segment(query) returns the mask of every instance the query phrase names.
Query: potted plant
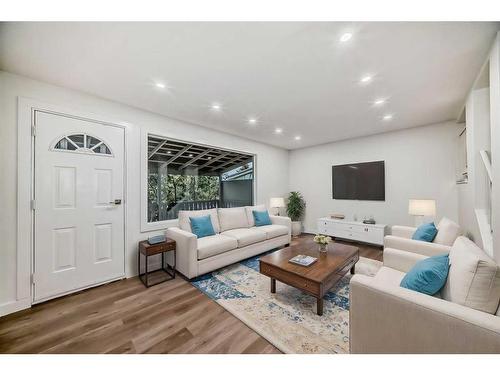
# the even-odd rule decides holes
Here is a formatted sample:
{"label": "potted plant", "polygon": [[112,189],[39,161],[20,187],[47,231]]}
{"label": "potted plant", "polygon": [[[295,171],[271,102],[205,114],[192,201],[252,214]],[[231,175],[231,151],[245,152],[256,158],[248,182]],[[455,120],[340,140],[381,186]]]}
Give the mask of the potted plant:
{"label": "potted plant", "polygon": [[301,234],[301,220],[304,216],[306,204],[300,192],[294,192],[289,193],[287,204],[287,214],[290,218],[292,222],[292,235],[295,237]]}

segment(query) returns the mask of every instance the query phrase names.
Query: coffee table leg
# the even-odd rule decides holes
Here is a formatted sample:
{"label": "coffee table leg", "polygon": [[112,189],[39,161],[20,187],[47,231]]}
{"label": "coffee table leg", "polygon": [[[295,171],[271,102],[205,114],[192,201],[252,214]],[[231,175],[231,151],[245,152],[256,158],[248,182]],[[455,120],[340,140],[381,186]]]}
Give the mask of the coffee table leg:
{"label": "coffee table leg", "polygon": [[317,314],[320,316],[324,315],[323,314],[323,299],[321,298],[317,298]]}
{"label": "coffee table leg", "polygon": [[272,278],[271,279],[271,293],[276,293],[276,279]]}
{"label": "coffee table leg", "polygon": [[355,266],[354,264],[350,270],[350,272],[353,276],[355,273]]}

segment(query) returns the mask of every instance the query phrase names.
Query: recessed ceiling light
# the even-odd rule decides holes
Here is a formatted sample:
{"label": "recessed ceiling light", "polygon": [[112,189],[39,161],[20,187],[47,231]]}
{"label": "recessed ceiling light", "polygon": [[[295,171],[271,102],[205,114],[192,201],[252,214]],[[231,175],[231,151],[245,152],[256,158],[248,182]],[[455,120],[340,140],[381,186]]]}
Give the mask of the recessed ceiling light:
{"label": "recessed ceiling light", "polygon": [[221,106],[219,103],[214,103],[211,105],[211,109],[215,111],[220,111],[222,107]]}
{"label": "recessed ceiling light", "polygon": [[284,131],[280,128],[276,128],[275,131],[276,134],[280,134]]}
{"label": "recessed ceiling light", "polygon": [[362,77],[361,76],[360,82],[362,83],[366,83],[364,84],[371,82],[373,78],[371,75],[366,75]]}
{"label": "recessed ceiling light", "polygon": [[248,123],[252,125],[253,125],[257,124],[258,120],[256,118],[250,117],[252,118],[248,118]]}
{"label": "recessed ceiling light", "polygon": [[164,89],[167,87],[165,83],[160,82],[156,82],[155,85],[157,88]]}
{"label": "recessed ceiling light", "polygon": [[297,141],[301,140],[301,136],[296,136],[293,138]]}
{"label": "recessed ceiling light", "polygon": [[382,98],[378,98],[380,99],[376,99],[373,103],[374,105],[378,106],[382,105],[386,103],[386,100]]}
{"label": "recessed ceiling light", "polygon": [[340,42],[346,42],[352,38],[352,33],[347,32],[347,33],[342,34],[340,38],[339,39]]}
{"label": "recessed ceiling light", "polygon": [[392,114],[388,114],[383,116],[383,120],[388,121],[393,119],[393,115]]}

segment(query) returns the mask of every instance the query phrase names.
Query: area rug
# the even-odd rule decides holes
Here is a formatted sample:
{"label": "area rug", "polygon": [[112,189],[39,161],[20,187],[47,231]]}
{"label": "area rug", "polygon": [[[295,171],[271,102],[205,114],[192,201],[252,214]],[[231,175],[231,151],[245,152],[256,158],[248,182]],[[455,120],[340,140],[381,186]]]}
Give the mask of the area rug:
{"label": "area rug", "polygon": [[193,279],[192,284],[270,342],[284,353],[304,354],[321,353],[335,353],[344,354],[349,352],[349,281],[351,276],[347,275],[333,288],[324,296],[324,315],[319,317],[316,313],[316,299],[294,288],[277,281],[276,294],[270,294],[270,278],[259,273],[258,256]]}

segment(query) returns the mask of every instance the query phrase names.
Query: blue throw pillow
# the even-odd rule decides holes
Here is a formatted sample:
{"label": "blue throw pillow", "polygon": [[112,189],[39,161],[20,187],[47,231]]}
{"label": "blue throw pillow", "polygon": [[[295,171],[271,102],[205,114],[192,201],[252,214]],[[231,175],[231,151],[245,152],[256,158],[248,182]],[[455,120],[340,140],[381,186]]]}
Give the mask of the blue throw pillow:
{"label": "blue throw pillow", "polygon": [[419,226],[414,234],[413,233],[412,239],[415,240],[423,241],[428,242],[432,242],[436,236],[438,231],[434,224],[435,223],[426,223]]}
{"label": "blue throw pillow", "polygon": [[258,226],[271,225],[272,223],[267,210],[263,211],[256,211],[254,210],[252,211],[255,223],[255,226]]}
{"label": "blue throw pillow", "polygon": [[210,214],[205,216],[195,217],[189,217],[190,220],[192,231],[198,238],[200,238],[208,236],[215,235],[215,232],[212,224]]}
{"label": "blue throw pillow", "polygon": [[413,290],[424,294],[433,295],[437,293],[444,285],[447,279],[449,268],[449,261],[448,254],[444,255],[440,255],[427,258],[416,263],[405,276],[402,280],[400,284],[401,287]]}

